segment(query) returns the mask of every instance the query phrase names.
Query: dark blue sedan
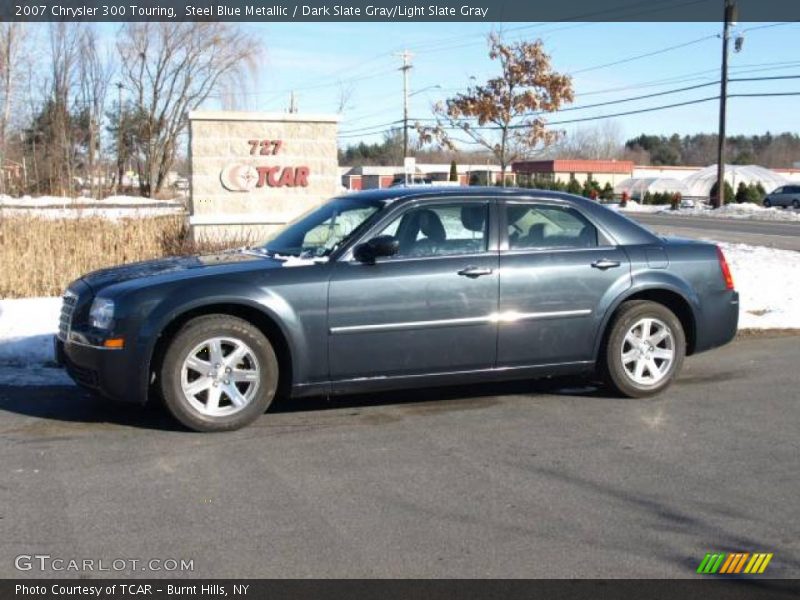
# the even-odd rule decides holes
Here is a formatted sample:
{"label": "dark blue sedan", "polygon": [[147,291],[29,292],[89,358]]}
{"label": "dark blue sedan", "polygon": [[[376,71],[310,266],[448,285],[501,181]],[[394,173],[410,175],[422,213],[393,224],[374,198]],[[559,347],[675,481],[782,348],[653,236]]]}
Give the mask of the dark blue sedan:
{"label": "dark blue sedan", "polygon": [[55,350],[75,381],[115,399],[142,403],[159,393],[174,416],[190,429],[209,431],[236,429],[260,416],[279,392],[296,397],[591,372],[597,372],[617,394],[633,397],[649,396],[664,390],[676,377],[685,356],[730,342],[738,326],[738,296],[722,251],[712,243],[660,238],[625,217],[588,199],[532,189],[450,188],[395,188],[337,197],[286,227],[261,246],[213,255],[164,259],[97,271],[74,281],[66,292]]}

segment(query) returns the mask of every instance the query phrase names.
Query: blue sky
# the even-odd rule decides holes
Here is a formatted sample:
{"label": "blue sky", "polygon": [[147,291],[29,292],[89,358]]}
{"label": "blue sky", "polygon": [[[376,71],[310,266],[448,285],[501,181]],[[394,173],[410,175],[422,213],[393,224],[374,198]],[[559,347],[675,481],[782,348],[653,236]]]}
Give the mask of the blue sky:
{"label": "blue sky", "polygon": [[[402,82],[397,52],[406,47],[415,54],[410,78],[411,98],[411,118],[429,118],[431,104],[465,88],[472,76],[482,81],[493,74],[496,66],[487,56],[485,37],[492,29],[502,31],[507,39],[542,38],[557,70],[574,74],[575,107],[719,80],[720,23],[516,23],[409,23],[252,23],[244,25],[262,39],[264,47],[256,82],[237,95],[238,108],[253,110],[285,110],[294,88],[300,112],[336,112],[343,88],[351,93],[340,129],[344,132],[376,126],[402,118]],[[767,23],[739,23],[734,31],[745,32],[743,52],[730,54],[731,77],[753,77],[800,74],[799,22],[772,27]],[[800,96],[780,98],[734,98],[729,101],[728,129],[731,135],[800,130]],[[714,102],[612,119],[626,139],[642,133],[655,134],[713,132],[717,128],[718,104]],[[595,116],[717,95],[718,87],[710,87],[607,107],[567,112],[551,116],[551,121]],[[731,83],[729,92],[800,91],[800,79],[779,81]],[[604,68],[604,64],[686,43],[684,47]],[[359,134],[342,142],[378,141],[381,134]],[[597,125],[600,121],[558,127],[564,129]]]}

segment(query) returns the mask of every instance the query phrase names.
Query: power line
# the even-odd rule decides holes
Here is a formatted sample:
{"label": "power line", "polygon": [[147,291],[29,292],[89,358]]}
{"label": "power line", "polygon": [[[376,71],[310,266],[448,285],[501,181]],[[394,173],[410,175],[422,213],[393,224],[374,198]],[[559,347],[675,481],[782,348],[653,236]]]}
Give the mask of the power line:
{"label": "power line", "polygon": [[[699,84],[653,93],[602,102],[587,105],[571,106],[559,110],[558,113],[582,110],[652,98],[684,92],[711,86],[718,85],[720,80]],[[749,82],[775,80],[779,80],[800,79],[800,75],[783,75],[781,76],[751,77],[741,78],[731,78],[727,81],[734,82]],[[526,116],[533,116],[543,114],[541,111],[528,113]]]}
{"label": "power line", "polygon": [[674,45],[661,49],[606,63],[573,71],[568,74],[574,75],[615,66],[661,54],[693,45],[719,37],[715,34],[705,36],[679,44]]}
{"label": "power line", "polygon": [[[665,110],[680,107],[706,103],[712,101],[719,100],[719,94],[702,98],[656,106],[602,115],[555,121],[549,121],[547,125],[560,125],[599,120]],[[728,98],[789,97],[800,96],[800,91],[790,91],[786,92],[769,92],[739,93],[729,94]],[[372,133],[381,132],[386,127],[398,122],[394,122],[377,125],[365,129],[376,130]],[[477,126],[470,129],[484,131],[499,130],[499,127],[485,126]],[[509,129],[520,129],[528,127],[525,123],[509,126]],[[451,126],[442,126],[443,129],[462,131],[461,127]],[[343,138],[356,137],[352,135],[339,135]],[[422,122],[428,119],[415,119]],[[370,135],[365,133],[356,135]]]}
{"label": "power line", "polygon": [[751,27],[741,30],[740,34],[741,33],[745,33],[751,31],[771,28],[800,23],[800,21],[788,21],[786,22],[780,22],[769,24]]}

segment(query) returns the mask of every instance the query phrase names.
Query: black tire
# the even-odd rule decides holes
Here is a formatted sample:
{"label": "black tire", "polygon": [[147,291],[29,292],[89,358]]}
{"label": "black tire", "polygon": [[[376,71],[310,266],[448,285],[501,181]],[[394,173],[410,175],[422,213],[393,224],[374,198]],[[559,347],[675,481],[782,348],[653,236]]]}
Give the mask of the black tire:
{"label": "black tire", "polygon": [[767,197],[765,200],[764,198],[763,205],[766,209],[767,208],[771,207],[771,202]]}
{"label": "black tire", "polygon": [[800,209],[800,200],[796,199],[795,198],[792,202],[792,205],[794,209]]}
{"label": "black tire", "polygon": [[[641,398],[655,395],[667,388],[678,374],[685,356],[686,346],[685,333],[680,321],[673,312],[663,305],[655,302],[640,300],[623,302],[612,319],[602,352],[599,367],[607,385],[618,394],[633,398]],[[660,380],[652,384],[645,384],[635,381],[625,368],[622,355],[626,335],[641,319],[656,319],[667,326],[672,336],[672,348],[674,357]]]}
{"label": "black tire", "polygon": [[[165,405],[173,416],[189,429],[202,432],[228,431],[238,429],[252,422],[264,413],[274,399],[278,385],[279,367],[275,351],[267,338],[261,331],[248,321],[228,315],[208,315],[195,318],[185,324],[172,339],[165,354],[160,373],[161,389]],[[217,416],[205,414],[191,402],[182,389],[182,377],[184,362],[192,351],[211,338],[228,338],[242,342],[252,351],[259,376],[251,399],[240,409],[234,408],[231,401],[228,409],[239,411],[232,414]],[[249,383],[244,383],[245,388],[249,389]]]}

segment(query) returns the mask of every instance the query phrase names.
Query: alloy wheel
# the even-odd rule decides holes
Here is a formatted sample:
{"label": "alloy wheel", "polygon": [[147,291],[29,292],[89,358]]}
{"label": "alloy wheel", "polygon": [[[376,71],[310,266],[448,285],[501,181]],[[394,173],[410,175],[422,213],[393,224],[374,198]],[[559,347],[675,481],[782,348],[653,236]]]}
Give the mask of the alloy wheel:
{"label": "alloy wheel", "polygon": [[642,318],[629,329],[624,338],[620,349],[622,365],[627,376],[636,384],[646,386],[654,386],[667,376],[675,359],[675,342],[673,332],[663,321],[653,318]]}
{"label": "alloy wheel", "polygon": [[181,370],[181,387],[186,399],[193,408],[204,416],[215,417],[223,417],[238,413],[250,404],[257,392],[260,382],[260,367],[254,351],[242,340],[229,337],[214,337],[201,342],[190,351],[183,362]]}

